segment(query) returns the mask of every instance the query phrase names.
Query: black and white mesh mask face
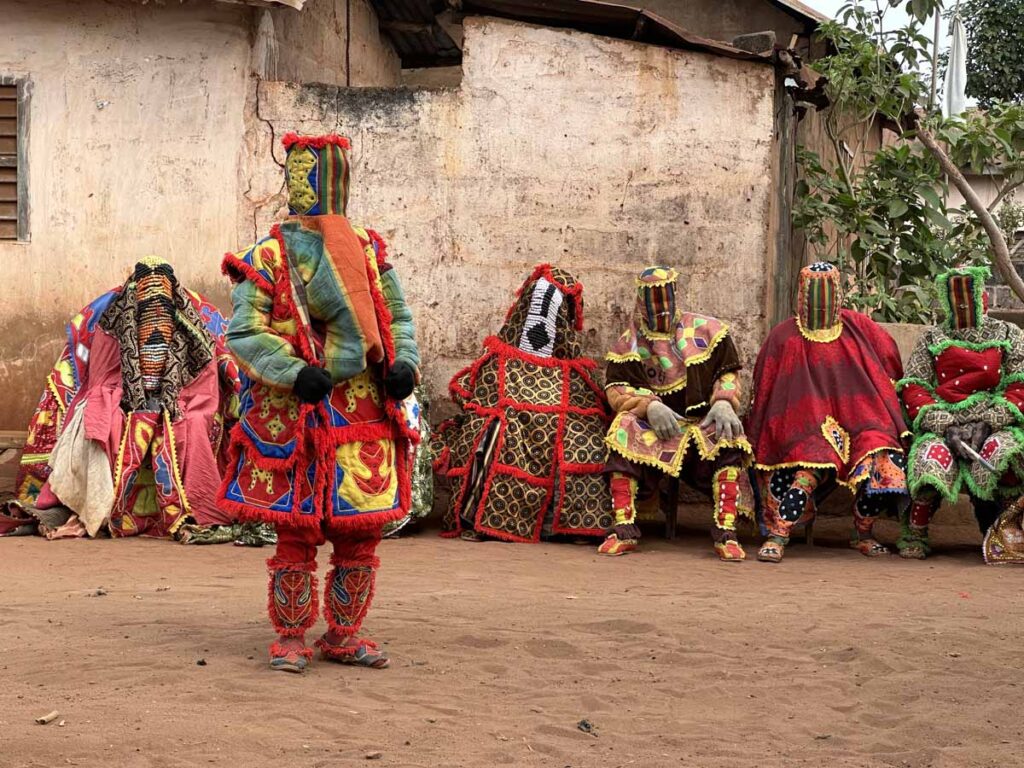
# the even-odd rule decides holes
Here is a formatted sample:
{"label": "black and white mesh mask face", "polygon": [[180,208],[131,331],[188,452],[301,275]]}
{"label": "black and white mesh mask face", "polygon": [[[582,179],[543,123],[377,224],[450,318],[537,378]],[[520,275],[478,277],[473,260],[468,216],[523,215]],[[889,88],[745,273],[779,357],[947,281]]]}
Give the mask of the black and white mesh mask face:
{"label": "black and white mesh mask face", "polygon": [[563,293],[545,278],[538,278],[533,288],[528,314],[518,345],[522,351],[541,357],[551,357],[556,339],[558,316],[564,297]]}

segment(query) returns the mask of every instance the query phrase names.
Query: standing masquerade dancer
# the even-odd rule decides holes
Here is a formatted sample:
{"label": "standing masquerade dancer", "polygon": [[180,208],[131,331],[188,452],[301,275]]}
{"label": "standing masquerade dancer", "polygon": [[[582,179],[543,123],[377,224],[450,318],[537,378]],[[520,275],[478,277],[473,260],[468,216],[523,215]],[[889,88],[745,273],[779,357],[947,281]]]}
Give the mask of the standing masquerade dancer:
{"label": "standing masquerade dancer", "polygon": [[615,526],[598,551],[604,555],[622,555],[637,548],[640,533],[636,523],[636,498],[639,484],[655,489],[663,474],[679,477],[700,490],[710,491],[714,502],[713,546],[723,561],[740,561],[746,556],[736,537],[736,521],[744,505],[745,468],[753,458],[737,413],[740,404],[739,357],[726,325],[714,318],[680,310],[676,303],[677,271],[666,267],[649,267],[636,278],[636,310],[633,320],[607,356],[606,393],[616,415],[605,439],[612,452],[607,465],[615,515]]}
{"label": "standing masquerade dancer", "polygon": [[583,286],[563,270],[546,264],[538,265],[519,290],[499,332],[484,340],[485,354],[454,376],[450,384],[451,397],[464,413],[438,427],[436,471],[452,480],[452,498],[443,522],[446,535],[476,540],[483,536],[521,542],[534,542],[549,535],[604,536],[612,523],[610,495],[603,471],[608,452],[603,441],[610,414],[601,388],[593,379],[594,362],[582,356]]}
{"label": "standing masquerade dancer", "polygon": [[345,216],[349,187],[348,140],[337,136],[315,137],[284,136],[290,217],[252,247],[224,258],[223,269],[235,284],[232,295],[234,314],[227,331],[228,344],[248,380],[242,394],[242,417],[232,436],[232,461],[220,493],[220,504],[245,519],[274,523],[278,533],[277,554],[269,560],[269,615],[279,638],[270,646],[271,668],[301,673],[313,655],[304,637],[317,619],[316,552],[326,539],[334,546],[322,606],[329,629],[316,643],[324,659],[376,668],[387,667],[388,658],[373,641],[357,636],[371,602],[379,561],[375,553],[383,526],[406,516],[410,505],[410,442],[419,440],[414,422],[404,416],[402,406],[417,382],[419,359],[411,316],[395,272],[386,259],[385,244],[374,231],[353,227]]}
{"label": "standing masquerade dancer", "polygon": [[905,428],[894,383],[903,375],[900,355],[894,340],[867,316],[841,308],[843,298],[840,272],[830,263],[818,262],[800,270],[796,314],[773,328],[759,354],[755,368],[751,410],[747,420],[747,430],[757,458],[760,524],[768,537],[758,553],[759,561],[780,562],[795,524],[812,520],[818,503],[839,484],[854,493],[854,532],[850,545],[868,557],[888,554],[888,550],[872,537],[873,526],[880,513],[897,514],[907,504],[906,463],[901,441]]}
{"label": "standing masquerade dancer", "polygon": [[928,525],[943,500],[953,502],[962,490],[970,495],[981,530],[985,533],[1000,513],[1000,500],[1021,495],[1024,475],[1024,413],[1024,334],[1018,326],[986,316],[984,282],[990,271],[983,266],[953,270],[938,277],[939,297],[945,311],[945,322],[926,331],[911,355],[899,388],[908,420],[912,425],[914,439],[910,454],[909,478],[913,501],[904,519],[903,534],[899,542],[900,556],[922,560],[930,552]]}

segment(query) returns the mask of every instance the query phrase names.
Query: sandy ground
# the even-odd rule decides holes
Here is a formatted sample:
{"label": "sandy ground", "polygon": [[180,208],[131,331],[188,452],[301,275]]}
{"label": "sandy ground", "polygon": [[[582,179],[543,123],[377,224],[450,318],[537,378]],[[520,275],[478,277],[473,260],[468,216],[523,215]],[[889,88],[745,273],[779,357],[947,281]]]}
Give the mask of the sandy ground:
{"label": "sandy ground", "polygon": [[[391,670],[369,671],[318,663],[303,677],[272,672],[266,667],[265,550],[182,546],[166,542],[0,539],[0,766],[189,766],[296,767],[389,766],[999,766],[1022,765],[1021,586],[1024,572],[983,566],[970,528],[946,530],[937,556],[926,562],[870,561],[842,547],[841,528],[819,526],[817,547],[792,546],[783,565],[717,563],[704,534],[688,529],[673,543],[651,539],[642,553],[614,560],[600,560],[589,546],[446,542],[431,532],[383,544],[378,596],[367,627],[393,654]],[[59,721],[40,727],[33,719],[57,708]],[[594,725],[595,736],[577,729],[584,718]]]}

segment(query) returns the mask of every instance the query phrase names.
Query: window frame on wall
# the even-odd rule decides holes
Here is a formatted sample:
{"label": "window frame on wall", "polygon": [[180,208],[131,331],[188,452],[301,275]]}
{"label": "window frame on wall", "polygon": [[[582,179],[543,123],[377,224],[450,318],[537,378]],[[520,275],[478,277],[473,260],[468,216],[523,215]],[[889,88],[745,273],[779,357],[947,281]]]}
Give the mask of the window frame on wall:
{"label": "window frame on wall", "polygon": [[[28,145],[29,104],[31,89],[30,80],[26,77],[0,74],[0,244],[30,241],[27,155]],[[11,193],[14,189],[13,200]]]}

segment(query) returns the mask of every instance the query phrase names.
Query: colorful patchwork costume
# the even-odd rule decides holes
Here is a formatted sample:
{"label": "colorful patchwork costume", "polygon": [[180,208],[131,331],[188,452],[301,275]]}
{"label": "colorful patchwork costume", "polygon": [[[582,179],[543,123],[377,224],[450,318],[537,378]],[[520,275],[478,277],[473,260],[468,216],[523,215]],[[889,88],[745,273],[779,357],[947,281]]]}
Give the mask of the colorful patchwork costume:
{"label": "colorful patchwork costume", "polygon": [[278,533],[277,555],[269,560],[269,615],[279,637],[270,648],[272,668],[302,672],[312,655],[304,634],[317,621],[316,548],[329,539],[334,549],[324,595],[324,611],[329,630],[317,643],[326,659],[380,668],[387,665],[387,657],[372,641],[356,637],[372,599],[379,561],[375,553],[384,526],[405,517],[410,507],[410,444],[419,440],[416,422],[402,409],[418,378],[419,357],[410,313],[394,270],[386,259],[385,244],[374,231],[353,227],[344,215],[349,187],[348,141],[338,136],[314,137],[284,136],[290,217],[252,247],[225,257],[222,268],[235,284],[232,295],[235,313],[227,329],[227,342],[247,379],[241,398],[241,418],[231,437],[231,463],[220,492],[220,506],[247,520],[272,522]]}
{"label": "colorful patchwork costume", "polygon": [[40,508],[66,507],[77,515],[85,534],[93,536],[106,526],[113,536],[171,536],[190,517],[200,525],[231,524],[233,517],[218,510],[214,502],[224,463],[221,437],[237,415],[238,371],[224,343],[225,319],[206,299],[180,287],[169,264],[152,256],[139,262],[125,284],[93,301],[67,324],[67,344],[47,378],[46,388],[33,417],[17,483],[20,502]]}
{"label": "colorful patchwork costume", "polygon": [[939,296],[946,315],[943,323],[926,331],[907,362],[906,377],[899,384],[902,401],[915,438],[910,453],[909,480],[914,502],[905,516],[899,554],[911,558],[924,558],[929,551],[928,524],[943,499],[952,503],[962,490],[970,495],[982,531],[987,531],[1000,512],[1000,500],[1021,495],[1024,472],[1024,332],[1018,326],[986,316],[984,282],[989,273],[983,266],[953,270],[938,278]]}
{"label": "colorful patchwork costume", "polygon": [[902,376],[901,358],[894,340],[869,317],[842,308],[841,275],[833,265],[821,261],[800,271],[796,315],[774,327],[762,348],[755,367],[752,404],[746,428],[755,452],[760,503],[759,516],[763,532],[769,536],[758,555],[761,561],[779,562],[795,524],[812,520],[818,503],[839,483],[855,493],[853,546],[867,556],[887,554],[887,549],[872,538],[873,523],[883,511],[896,516],[907,503],[906,464],[901,439],[906,431],[894,383]]}
{"label": "colorful patchwork costume", "polygon": [[485,353],[472,364],[455,375],[450,384],[451,397],[464,413],[438,427],[435,468],[453,481],[451,502],[444,519],[444,535],[487,536],[517,542],[536,542],[544,535],[603,536],[611,525],[611,499],[602,473],[607,455],[603,440],[610,414],[600,386],[593,380],[594,362],[582,357],[580,333],[583,327],[582,285],[562,270],[540,264],[521,287],[499,333],[484,340]]}
{"label": "colorful patchwork costume", "polygon": [[655,487],[663,474],[680,477],[698,489],[711,492],[714,503],[714,526],[712,534],[718,556],[724,560],[743,560],[745,555],[736,537],[737,516],[748,510],[743,469],[752,461],[752,452],[736,413],[740,407],[739,356],[726,325],[717,319],[681,310],[676,305],[676,271],[666,267],[649,267],[636,279],[636,310],[632,322],[607,355],[606,394],[616,415],[605,439],[612,452],[608,465],[616,525],[599,550],[602,554],[617,555],[636,549],[639,533],[636,523],[636,497],[639,484]]}

